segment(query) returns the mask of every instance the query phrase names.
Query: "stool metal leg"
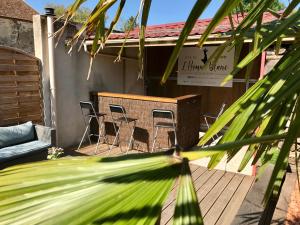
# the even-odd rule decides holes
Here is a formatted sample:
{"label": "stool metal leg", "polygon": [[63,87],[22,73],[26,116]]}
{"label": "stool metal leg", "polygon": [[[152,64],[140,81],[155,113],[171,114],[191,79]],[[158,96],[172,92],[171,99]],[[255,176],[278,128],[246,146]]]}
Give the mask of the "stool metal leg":
{"label": "stool metal leg", "polygon": [[[101,121],[100,121],[97,119],[99,126],[99,133],[96,147],[95,151],[95,155],[97,153],[100,141],[100,138],[103,137],[104,137],[104,142],[108,143],[107,142],[107,139],[105,131],[105,127],[104,116],[102,116],[101,119]],[[103,130],[104,128],[104,132]],[[103,133],[105,134],[102,134]]]}
{"label": "stool metal leg", "polygon": [[134,141],[134,132],[136,124],[136,121],[134,121],[131,134],[129,141],[128,147],[126,153],[127,154],[131,147]]}
{"label": "stool metal leg", "polygon": [[[98,138],[95,151],[94,154],[97,154],[99,144],[101,136],[102,125],[103,124],[99,121],[99,118],[97,118],[97,122],[99,127],[99,131]],[[101,123],[101,125],[99,124]]]}
{"label": "stool metal leg", "polygon": [[178,144],[178,143],[176,131],[176,127],[174,126],[173,130],[174,134],[175,142],[174,140],[175,148]]}
{"label": "stool metal leg", "polygon": [[[91,116],[89,120],[87,125],[86,123],[86,128],[83,135],[79,145],[77,149],[78,150],[79,150],[82,144],[87,133],[90,126],[90,123],[92,119],[92,118]],[[89,134],[88,137],[89,141],[91,144],[90,136]]]}
{"label": "stool metal leg", "polygon": [[106,134],[105,120],[104,116],[103,118],[103,122],[102,120],[103,124],[103,130],[104,140],[104,144],[105,142],[108,146],[108,140]]}
{"label": "stool metal leg", "polygon": [[[116,143],[114,143],[118,140],[119,140],[120,129],[122,125],[122,121],[121,121],[116,133],[116,135],[112,144],[110,147],[109,153],[110,153],[113,147],[113,145],[114,147]],[[113,123],[114,125],[115,128],[115,123]]]}
{"label": "stool metal leg", "polygon": [[175,142],[174,140],[175,150],[178,145],[178,142],[177,137],[176,130],[174,130],[174,134]]}
{"label": "stool metal leg", "polygon": [[153,143],[151,151],[153,153],[155,147],[156,139],[157,139],[158,127],[156,127],[155,133],[153,141]]}
{"label": "stool metal leg", "polygon": [[[208,130],[210,127],[208,121],[205,115],[204,118],[207,128]],[[214,135],[213,137],[212,135],[212,140],[215,141]]]}

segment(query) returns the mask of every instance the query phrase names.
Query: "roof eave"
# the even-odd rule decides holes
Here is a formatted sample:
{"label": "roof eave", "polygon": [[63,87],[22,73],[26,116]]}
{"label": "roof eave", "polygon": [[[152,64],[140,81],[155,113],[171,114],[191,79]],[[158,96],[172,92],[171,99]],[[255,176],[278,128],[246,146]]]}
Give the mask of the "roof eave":
{"label": "roof eave", "polygon": [[[149,38],[145,38],[145,46],[172,46],[176,45],[176,43],[179,37],[177,36],[175,37],[169,37]],[[208,39],[205,44],[219,44],[223,43],[228,39],[229,35],[221,35],[223,36],[217,35],[211,35]],[[123,39],[111,39],[107,41],[105,46],[108,47],[118,47],[122,46],[125,40]],[[194,35],[188,37],[185,43],[185,45],[196,45],[201,35]],[[127,39],[126,42],[125,46],[128,47],[138,47],[139,45],[139,39]],[[92,45],[93,41],[94,40],[88,40],[84,42],[87,45]]]}
{"label": "roof eave", "polygon": [[[176,45],[177,41],[179,37],[177,36],[175,37],[169,37],[149,38],[145,38],[145,46],[172,46]],[[208,45],[218,45],[224,43],[230,37],[232,36],[228,35],[224,35],[216,34],[214,35],[210,35],[206,42],[203,44]],[[123,39],[111,39],[106,42],[106,47],[121,47],[123,44],[125,40]],[[194,36],[189,36],[184,44],[185,45],[187,46],[192,45],[197,45],[198,42],[201,36],[202,35],[192,35]],[[125,47],[138,47],[139,45],[139,39],[127,39],[125,45]],[[293,38],[283,38],[282,42],[287,42],[292,41],[295,39]],[[93,41],[94,40],[88,40],[84,42],[87,45],[92,45]],[[243,42],[248,43],[252,42],[252,39],[247,39]]]}

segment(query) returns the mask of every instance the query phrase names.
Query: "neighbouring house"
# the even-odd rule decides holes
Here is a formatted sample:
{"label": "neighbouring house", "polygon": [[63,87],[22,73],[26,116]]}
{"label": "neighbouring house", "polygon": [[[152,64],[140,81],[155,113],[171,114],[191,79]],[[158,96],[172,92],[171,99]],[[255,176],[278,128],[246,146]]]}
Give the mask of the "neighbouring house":
{"label": "neighbouring house", "polygon": [[25,1],[21,0],[0,0],[0,45],[9,47],[13,47],[24,51],[31,54],[34,54],[33,25],[32,22],[32,16],[39,13],[29,6]]}
{"label": "neighbouring house", "polygon": [[0,126],[8,126],[23,123],[28,121],[32,121],[35,123],[43,124],[44,117],[43,114],[43,100],[41,92],[42,88],[40,81],[41,81],[40,73],[42,66],[39,59],[34,56],[33,24],[32,19],[33,15],[38,14],[35,10],[28,5],[22,0],[0,0]]}

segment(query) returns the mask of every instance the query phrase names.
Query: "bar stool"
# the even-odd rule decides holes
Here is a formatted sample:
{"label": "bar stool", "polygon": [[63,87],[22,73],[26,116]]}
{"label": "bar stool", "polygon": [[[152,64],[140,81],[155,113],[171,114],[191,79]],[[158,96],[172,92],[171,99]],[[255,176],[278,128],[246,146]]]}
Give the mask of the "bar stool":
{"label": "bar stool", "polygon": [[[177,144],[176,126],[174,115],[173,111],[169,110],[158,109],[154,109],[153,111],[152,109],[153,125],[153,132],[155,127],[154,137],[153,138],[153,143],[151,151],[152,152],[154,151],[157,135],[159,128],[165,128],[172,129],[173,133],[174,131],[175,142],[175,146],[177,146],[178,142]],[[155,118],[166,119],[168,119],[168,121],[166,122],[159,121],[155,122]]]}
{"label": "bar stool", "polygon": [[[111,104],[109,104],[110,112],[111,112],[111,116],[115,133],[115,137],[113,143],[110,148],[110,152],[112,150],[113,146],[115,146],[117,140],[120,141],[120,130],[122,126],[124,123],[130,127],[130,123],[133,123],[133,126],[131,128],[131,134],[128,143],[128,147],[126,153],[127,154],[130,148],[133,144],[134,140],[134,132],[136,125],[136,123],[137,119],[128,117],[125,110],[123,106],[119,105]],[[118,130],[117,128],[117,124],[119,123]]]}
{"label": "bar stool", "polygon": [[[217,115],[213,115],[205,114],[203,115],[207,129],[211,128],[210,127],[210,123],[208,121],[210,120],[214,122],[221,116],[225,109],[226,105],[226,103],[222,103],[221,107]],[[220,137],[218,136],[220,135],[216,134],[212,137],[213,142],[214,141]]]}
{"label": "bar stool", "polygon": [[[101,136],[102,137],[103,137],[105,142],[108,143],[107,140],[107,138],[105,132],[105,127],[104,118],[106,114],[96,112],[94,107],[92,103],[89,101],[80,101],[80,106],[84,121],[86,127],[83,135],[77,150],[79,150],[81,146],[86,135],[88,134],[88,139],[91,145],[92,143],[90,137],[93,136],[98,136],[97,145],[96,144],[95,155],[97,152],[98,148]],[[89,130],[91,122],[93,118],[95,118],[98,124],[99,128],[99,134],[93,134],[89,133]],[[86,111],[87,111],[87,113],[83,112]]]}

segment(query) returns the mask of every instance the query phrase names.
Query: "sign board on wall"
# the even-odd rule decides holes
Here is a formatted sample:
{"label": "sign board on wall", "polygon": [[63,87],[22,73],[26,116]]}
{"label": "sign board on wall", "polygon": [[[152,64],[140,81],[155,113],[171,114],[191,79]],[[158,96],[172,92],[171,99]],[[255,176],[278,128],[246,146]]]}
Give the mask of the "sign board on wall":
{"label": "sign board on wall", "polygon": [[[234,47],[228,52],[226,49],[215,65],[213,63],[209,62],[204,69],[204,65],[213,52],[217,49],[217,46],[209,46],[207,47],[200,48],[194,47],[184,47],[181,51],[178,61],[178,73],[177,84],[180,85],[205,86],[217,86],[219,87],[225,77],[231,72],[233,68],[234,58]],[[229,81],[224,87],[232,87],[232,81]]]}

